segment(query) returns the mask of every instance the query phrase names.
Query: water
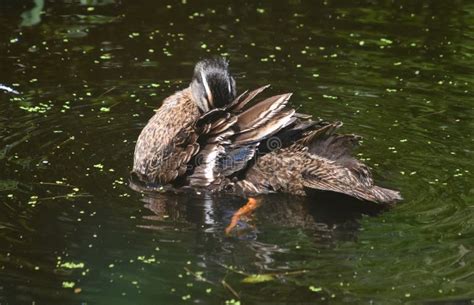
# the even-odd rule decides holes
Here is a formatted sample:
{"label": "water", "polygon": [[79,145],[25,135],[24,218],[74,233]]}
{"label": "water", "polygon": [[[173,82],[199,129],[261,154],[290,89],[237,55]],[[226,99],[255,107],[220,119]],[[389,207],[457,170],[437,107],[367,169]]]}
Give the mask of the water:
{"label": "water", "polygon": [[[471,304],[474,297],[474,209],[473,166],[474,4],[469,1],[282,1],[277,3],[172,1],[158,4],[154,1],[2,1],[0,8],[0,83],[21,93],[0,92],[0,304],[287,304]],[[223,231],[233,213],[245,200],[226,196],[172,195],[142,196],[126,186],[136,137],[162,99],[189,84],[194,62],[213,53],[229,56],[240,90],[272,83],[271,93],[293,91],[292,106],[320,118],[345,121],[344,131],[365,136],[358,155],[374,168],[379,184],[401,190],[406,200],[389,211],[379,211],[378,207],[338,203],[322,198],[308,199],[274,194],[234,238],[225,237]]]}

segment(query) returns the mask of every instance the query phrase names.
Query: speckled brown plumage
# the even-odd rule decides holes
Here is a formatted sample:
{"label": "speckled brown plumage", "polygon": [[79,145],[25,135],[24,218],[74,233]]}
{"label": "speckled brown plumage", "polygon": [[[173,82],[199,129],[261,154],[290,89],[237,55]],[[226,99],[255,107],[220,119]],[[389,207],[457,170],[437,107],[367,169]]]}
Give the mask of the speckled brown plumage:
{"label": "speckled brown plumage", "polygon": [[362,200],[391,203],[401,199],[398,192],[375,186],[369,168],[351,156],[353,148],[357,145],[359,137],[354,135],[340,135],[335,132],[343,123],[313,122],[310,116],[297,113],[286,105],[292,94],[283,94],[258,100],[258,96],[269,86],[262,87],[234,98],[235,83],[227,69],[227,62],[198,62],[191,86],[167,98],[142,131],[137,141],[134,158],[133,174],[145,183],[170,184],[176,187],[190,187],[213,191],[227,191],[249,196],[272,192],[283,192],[298,195],[307,195],[307,190],[312,189],[342,193]]}
{"label": "speckled brown plumage", "polygon": [[190,160],[199,150],[199,144],[196,143],[197,137],[194,128],[194,123],[199,119],[200,113],[191,96],[190,89],[185,89],[165,99],[162,105],[156,112],[143,129],[137,141],[134,154],[133,172],[143,181],[154,183],[165,184],[172,182],[179,176],[184,174],[187,169],[187,164]]}

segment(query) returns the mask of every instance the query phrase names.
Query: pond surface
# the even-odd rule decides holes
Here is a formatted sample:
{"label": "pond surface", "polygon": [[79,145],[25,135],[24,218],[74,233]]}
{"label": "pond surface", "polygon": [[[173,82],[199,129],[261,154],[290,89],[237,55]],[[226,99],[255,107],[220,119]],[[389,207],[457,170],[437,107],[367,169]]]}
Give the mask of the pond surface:
{"label": "pond surface", "polygon": [[[0,304],[442,304],[471,304],[474,297],[474,142],[474,3],[470,1],[368,1],[276,1],[263,3],[252,1],[130,1],[108,0],[20,1],[6,0],[0,5],[0,83],[21,93],[0,92]],[[375,206],[361,206],[325,200],[276,195],[267,197],[266,203],[241,229],[239,236],[226,237],[223,230],[244,199],[229,196],[179,195],[144,196],[128,188],[134,143],[141,129],[165,97],[188,85],[195,61],[212,54],[228,55],[240,91],[271,83],[270,93],[293,91],[292,106],[321,119],[345,121],[343,131],[364,136],[358,155],[374,169],[379,184],[400,190],[406,200],[382,214]]]}

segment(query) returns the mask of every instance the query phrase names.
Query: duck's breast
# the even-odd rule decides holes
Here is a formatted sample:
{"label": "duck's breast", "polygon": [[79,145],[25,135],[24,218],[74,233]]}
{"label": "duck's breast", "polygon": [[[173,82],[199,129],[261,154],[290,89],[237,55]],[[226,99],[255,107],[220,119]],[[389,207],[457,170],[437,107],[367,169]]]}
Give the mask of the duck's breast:
{"label": "duck's breast", "polygon": [[[141,179],[150,182],[169,183],[177,177],[181,168],[188,162],[190,158],[189,154],[194,154],[193,143],[194,124],[200,116],[199,110],[192,100],[189,89],[185,89],[167,98],[142,130],[138,138],[135,148],[133,170]],[[191,148],[187,147],[191,144]]]}

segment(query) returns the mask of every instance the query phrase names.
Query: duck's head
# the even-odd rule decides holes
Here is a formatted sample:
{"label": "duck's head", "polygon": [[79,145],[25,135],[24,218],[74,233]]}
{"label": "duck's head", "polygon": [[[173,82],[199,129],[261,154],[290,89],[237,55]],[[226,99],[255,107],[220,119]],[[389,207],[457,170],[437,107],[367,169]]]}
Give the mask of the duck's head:
{"label": "duck's head", "polygon": [[216,108],[222,107],[233,101],[236,95],[235,81],[228,69],[228,61],[221,57],[214,57],[216,58],[205,59],[198,62],[194,69],[194,74],[190,85],[193,98],[200,110],[204,113]]}

